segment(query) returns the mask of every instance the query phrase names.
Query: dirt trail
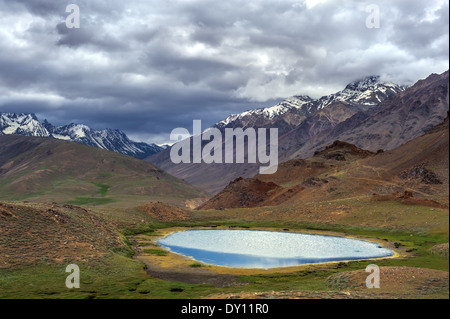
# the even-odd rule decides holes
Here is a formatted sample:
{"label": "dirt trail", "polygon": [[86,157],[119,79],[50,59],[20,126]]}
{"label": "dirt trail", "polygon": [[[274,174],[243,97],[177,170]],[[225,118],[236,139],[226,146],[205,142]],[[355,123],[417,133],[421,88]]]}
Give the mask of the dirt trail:
{"label": "dirt trail", "polygon": [[[382,180],[373,179],[369,178],[357,177],[352,177],[352,179],[357,180],[369,182],[376,184],[384,185],[388,185],[394,187],[400,188],[404,188],[404,186],[398,184],[398,183]],[[420,194],[424,196],[429,196],[429,195],[419,190],[415,189],[413,189],[414,192]]]}

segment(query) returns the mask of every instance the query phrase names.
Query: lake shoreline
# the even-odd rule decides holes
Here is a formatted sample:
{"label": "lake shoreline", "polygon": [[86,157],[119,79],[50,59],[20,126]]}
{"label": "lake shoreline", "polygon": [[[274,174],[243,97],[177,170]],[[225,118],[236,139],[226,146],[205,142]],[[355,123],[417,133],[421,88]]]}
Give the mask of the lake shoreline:
{"label": "lake shoreline", "polygon": [[224,229],[247,230],[259,230],[281,232],[300,233],[316,235],[324,235],[362,240],[377,244],[384,248],[390,249],[394,254],[390,256],[366,259],[333,261],[329,262],[305,264],[291,266],[271,268],[266,269],[262,268],[241,268],[204,264],[199,268],[212,273],[220,274],[243,275],[259,274],[282,273],[333,267],[340,263],[354,262],[371,260],[376,261],[410,256],[407,252],[397,248],[392,242],[373,237],[367,237],[330,231],[293,229],[270,227],[239,227],[219,226],[215,227],[207,226],[203,227],[197,226],[195,227],[174,227],[158,229],[155,234],[148,238],[154,246],[158,247],[162,250],[169,253],[165,256],[161,257],[157,256],[151,256],[151,258],[144,258],[153,265],[155,265],[160,269],[169,271],[175,269],[179,270],[184,269],[189,271],[193,263],[200,263],[194,259],[172,252],[158,244],[158,240],[166,237],[171,234],[186,230],[207,230]]}

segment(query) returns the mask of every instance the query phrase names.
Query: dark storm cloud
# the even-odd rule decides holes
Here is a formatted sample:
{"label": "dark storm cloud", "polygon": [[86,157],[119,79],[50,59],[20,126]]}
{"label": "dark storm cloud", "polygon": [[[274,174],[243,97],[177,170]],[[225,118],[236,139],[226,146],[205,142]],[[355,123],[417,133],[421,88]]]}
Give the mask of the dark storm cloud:
{"label": "dark storm cloud", "polygon": [[[56,0],[16,0],[12,1],[4,0],[5,5],[6,5],[18,8],[20,6],[24,8],[29,12],[35,15],[44,16],[44,17],[56,14],[60,12],[64,12],[67,3],[66,1]],[[11,3],[15,3],[12,6]]]}
{"label": "dark storm cloud", "polygon": [[[352,1],[312,0],[286,1],[218,1],[204,0],[166,1],[72,0],[0,0],[0,111],[33,112],[55,124],[82,122],[99,129],[107,127],[121,129],[131,136],[148,141],[165,142],[174,127],[191,128],[193,119],[202,119],[205,125],[210,125],[231,114],[253,108],[272,105],[281,99],[296,94],[307,94],[317,97],[342,89],[348,82],[367,75],[378,74],[389,80],[409,84],[434,72],[444,72],[448,67],[448,2],[441,0]],[[70,2],[79,5],[81,13],[81,29],[68,29],[65,24],[66,7]],[[372,2],[380,6],[381,29],[367,29],[364,23],[367,17],[366,6]]]}

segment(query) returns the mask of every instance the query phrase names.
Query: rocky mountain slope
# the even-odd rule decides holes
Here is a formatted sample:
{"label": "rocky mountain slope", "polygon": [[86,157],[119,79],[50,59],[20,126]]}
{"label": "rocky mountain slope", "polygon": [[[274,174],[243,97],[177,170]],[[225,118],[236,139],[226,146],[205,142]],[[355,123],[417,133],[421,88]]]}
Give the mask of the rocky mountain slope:
{"label": "rocky mountain slope", "polygon": [[306,137],[305,127],[307,123],[301,125],[281,138],[280,143],[286,148],[285,157],[290,158],[304,158],[312,155],[315,151],[324,147],[336,140],[342,140],[372,151],[393,149],[423,134],[444,120],[449,109],[449,75],[448,71],[439,75],[433,74],[423,80],[418,81],[415,85],[382,102],[379,106],[363,112],[358,112],[333,126]]}
{"label": "rocky mountain slope", "polygon": [[292,160],[282,163],[276,173],[271,175],[258,175],[252,178],[239,178],[232,182],[223,190],[197,209],[220,209],[246,207],[293,205],[315,200],[324,201],[342,200],[346,198],[367,197],[371,200],[378,201],[394,200],[409,205],[417,205],[448,209],[449,201],[449,122],[448,115],[444,122],[431,129],[425,134],[389,151],[381,151],[376,153],[361,149],[347,142],[336,141],[310,158]]}
{"label": "rocky mountain slope", "polygon": [[46,120],[42,122],[33,114],[0,113],[0,135],[11,134],[15,134],[27,136],[52,137],[63,140],[76,142],[82,144],[120,153],[142,159],[158,152],[164,149],[155,144],[150,145],[145,143],[131,141],[122,131],[110,129],[98,130],[94,130],[83,124],[71,124],[63,126],[54,126]]}
{"label": "rocky mountain slope", "polygon": [[[380,149],[391,149],[419,136],[432,127],[443,121],[448,110],[448,71],[440,75],[432,75],[407,89],[398,85],[380,82],[378,77],[370,77],[348,84],[344,90],[315,100],[305,96],[292,97],[273,107],[249,111],[237,115],[233,115],[215,125],[219,129],[242,127],[263,128],[277,127],[279,131],[279,162],[297,158],[306,158],[312,156],[315,151],[325,148],[336,140],[346,141],[374,152]],[[258,173],[259,164],[173,164],[170,159],[170,148],[146,159],[172,174],[212,194],[216,194],[231,181],[239,177],[251,177]]]}

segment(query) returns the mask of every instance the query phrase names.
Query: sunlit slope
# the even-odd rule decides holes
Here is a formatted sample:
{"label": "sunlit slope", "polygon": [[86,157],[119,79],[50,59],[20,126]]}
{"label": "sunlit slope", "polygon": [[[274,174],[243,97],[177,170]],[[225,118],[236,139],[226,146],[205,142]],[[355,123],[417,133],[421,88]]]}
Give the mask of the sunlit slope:
{"label": "sunlit slope", "polygon": [[162,199],[173,203],[182,204],[185,200],[200,197],[201,193],[190,185],[166,173],[152,164],[124,155],[74,143],[47,138],[18,136],[17,135],[0,136],[0,199],[7,200],[25,200],[65,202],[83,205],[91,205],[145,202],[149,200]]}

